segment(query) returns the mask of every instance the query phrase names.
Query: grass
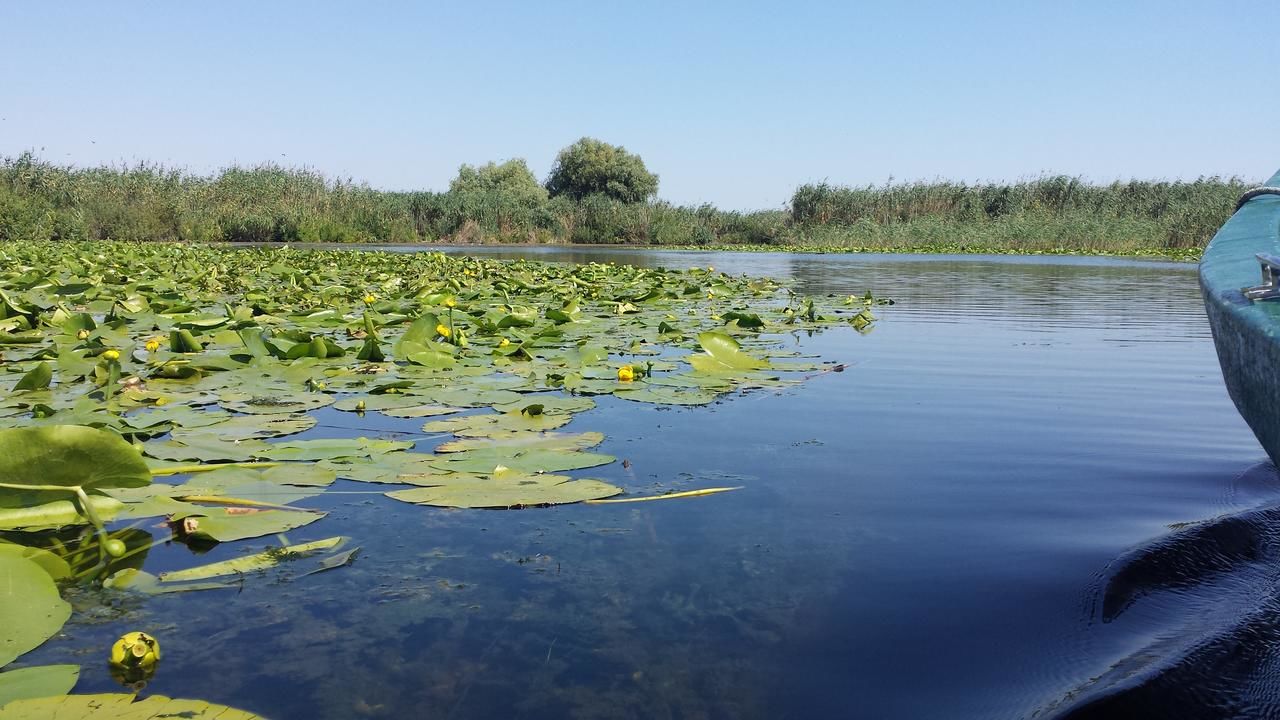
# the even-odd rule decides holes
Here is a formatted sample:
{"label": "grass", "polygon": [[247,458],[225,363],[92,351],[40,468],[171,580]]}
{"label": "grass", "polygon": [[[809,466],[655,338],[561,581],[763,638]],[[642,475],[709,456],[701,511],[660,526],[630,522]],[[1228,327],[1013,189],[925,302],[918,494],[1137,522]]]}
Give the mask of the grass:
{"label": "grass", "polygon": [[1195,257],[1233,210],[1237,197],[1251,185],[1238,178],[1203,178],[1190,182],[1136,181],[1097,186],[1070,177],[1047,177],[1010,184],[904,183],[854,188],[817,184],[798,187],[788,209],[743,213],[657,202],[625,203],[596,195],[580,199],[460,187],[444,192],[386,192],[346,179],[332,179],[312,170],[267,165],[251,168],[232,167],[208,176],[150,164],[84,169],[55,165],[26,154],[0,162],[0,240],[113,240],[193,242],[594,243],[835,251],[1055,253]]}

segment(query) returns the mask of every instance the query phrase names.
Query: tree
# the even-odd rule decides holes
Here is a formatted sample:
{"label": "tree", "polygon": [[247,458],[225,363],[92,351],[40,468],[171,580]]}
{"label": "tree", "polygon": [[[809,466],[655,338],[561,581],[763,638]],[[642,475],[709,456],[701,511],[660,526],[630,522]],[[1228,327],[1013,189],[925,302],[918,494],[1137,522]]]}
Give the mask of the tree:
{"label": "tree", "polygon": [[458,175],[450,184],[450,193],[505,193],[519,200],[528,201],[533,205],[547,200],[547,190],[540,185],[524,160],[516,158],[499,164],[493,162],[477,167],[464,164],[460,167]]}
{"label": "tree", "polygon": [[627,203],[641,202],[657,194],[658,176],[648,171],[639,156],[627,152],[624,147],[611,145],[595,139],[585,137],[560,151],[545,186],[551,196],[566,195],[576,200],[591,195],[602,195]]}

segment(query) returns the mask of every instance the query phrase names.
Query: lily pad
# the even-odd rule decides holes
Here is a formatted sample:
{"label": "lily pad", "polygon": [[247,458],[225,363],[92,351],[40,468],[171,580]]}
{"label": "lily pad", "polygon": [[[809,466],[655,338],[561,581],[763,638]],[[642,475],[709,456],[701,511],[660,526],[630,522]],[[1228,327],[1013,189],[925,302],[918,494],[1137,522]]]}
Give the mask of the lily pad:
{"label": "lily pad", "polygon": [[276,460],[293,461],[318,460],[355,457],[369,457],[408,449],[414,446],[411,442],[361,438],[343,438],[289,441],[272,444],[260,454],[260,457]]}
{"label": "lily pad", "polygon": [[218,423],[201,427],[197,429],[180,429],[172,433],[172,439],[179,442],[184,442],[189,438],[199,436],[212,436],[223,442],[233,442],[249,439],[261,439],[281,437],[299,433],[314,427],[318,423],[315,418],[307,415],[274,413],[274,414],[246,415],[231,417]]}
{"label": "lily pad", "polygon": [[185,443],[172,440],[147,442],[144,446],[145,453],[154,458],[173,461],[225,462],[242,462],[264,457],[271,448],[267,443],[259,440],[224,441],[215,437],[191,434],[186,436]]}
{"label": "lily pad", "polygon": [[335,398],[324,393],[297,393],[287,397],[274,397],[234,393],[225,397],[220,404],[224,408],[239,413],[260,414],[301,413],[325,407],[333,403]]}
{"label": "lily pad", "polygon": [[148,595],[157,595],[238,588],[237,584],[229,582],[180,582],[162,583],[155,575],[133,568],[127,568],[114,573],[103,582],[104,588],[120,591],[126,591]]}
{"label": "lily pad", "polygon": [[0,430],[0,482],[7,486],[31,487],[40,486],[79,487],[86,491],[101,488],[145,486],[151,482],[151,472],[134,447],[114,433],[89,427],[70,425]]}
{"label": "lily pad", "polygon": [[538,474],[534,475],[512,471],[507,471],[485,478],[472,478],[443,485],[388,492],[388,496],[404,502],[433,506],[467,508],[517,508],[574,503],[621,494],[622,489],[601,480],[593,479],[575,479],[567,476]]}
{"label": "lily pad", "polygon": [[174,514],[170,519],[175,522],[183,521],[186,534],[192,537],[227,542],[277,534],[310,524],[324,517],[326,513],[276,510],[258,510],[242,508],[207,508],[196,512],[190,511]]}
{"label": "lily pad", "polygon": [[442,460],[434,462],[434,466],[450,472],[491,473],[498,466],[525,473],[554,472],[588,468],[612,463],[616,458],[610,455],[573,450],[540,448],[524,448],[498,445],[491,447],[447,454]]}
{"label": "lily pad", "polygon": [[66,580],[71,574],[71,570],[66,560],[53,553],[43,549],[0,541],[0,555],[16,556],[31,560],[36,563],[55,581]]}
{"label": "lily pad", "polygon": [[575,450],[586,449],[601,444],[605,436],[598,432],[564,433],[514,432],[507,435],[487,438],[465,438],[440,444],[434,450],[438,453],[450,453],[499,447],[507,448]]}
{"label": "lily pad", "polygon": [[541,414],[533,415],[517,412],[509,413],[483,413],[430,422],[423,426],[423,431],[431,433],[445,432],[464,437],[490,437],[517,431],[544,431],[557,429],[567,424],[573,419],[572,415],[565,414],[555,415]]}
{"label": "lily pad", "polygon": [[0,716],[8,720],[46,720],[53,717],[62,720],[156,720],[160,718],[182,718],[186,720],[266,720],[259,715],[199,700],[172,699],[158,695],[152,695],[140,700],[133,694],[89,694],[14,700],[0,707]]}
{"label": "lily pad", "polygon": [[767,367],[768,362],[751,356],[741,351],[739,343],[730,335],[715,331],[709,331],[698,334],[698,340],[705,353],[692,355],[685,359],[698,371],[712,372],[732,370],[752,370]]}
{"label": "lily pad", "polygon": [[162,583],[187,582],[260,571],[272,568],[283,562],[295,560],[321,552],[335,549],[345,543],[349,538],[338,536],[308,543],[275,548],[245,556],[188,569],[161,573],[157,579]]}
{"label": "lily pad", "polygon": [[60,630],[70,616],[71,606],[61,598],[53,580],[41,565],[31,559],[7,552],[0,554],[0,618],[5,619],[0,625],[0,668],[8,664],[22,654],[36,648]]}
{"label": "lily pad", "polygon": [[16,700],[57,696],[69,693],[79,679],[80,666],[70,664],[23,668],[0,673],[0,708]]}

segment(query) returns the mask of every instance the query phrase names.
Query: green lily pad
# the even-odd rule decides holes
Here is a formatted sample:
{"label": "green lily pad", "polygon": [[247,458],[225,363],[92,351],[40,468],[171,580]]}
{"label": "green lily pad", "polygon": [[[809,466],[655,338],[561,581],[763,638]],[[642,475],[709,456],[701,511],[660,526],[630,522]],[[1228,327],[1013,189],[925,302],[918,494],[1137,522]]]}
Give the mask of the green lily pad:
{"label": "green lily pad", "polygon": [[474,473],[493,473],[496,467],[503,467],[524,473],[557,472],[600,466],[614,462],[616,458],[610,455],[573,450],[538,448],[524,448],[498,445],[492,447],[451,453],[432,464],[436,467],[451,472]]}
{"label": "green lily pad", "polygon": [[323,393],[298,393],[285,397],[274,397],[234,393],[225,396],[221,403],[222,408],[240,413],[258,414],[301,413],[325,407],[335,402],[333,397]]}
{"label": "green lily pad", "polygon": [[450,453],[499,447],[507,448],[575,450],[587,449],[603,442],[605,436],[600,432],[561,433],[514,432],[507,435],[487,438],[466,438],[442,443],[435,448],[436,453]]}
{"label": "green lily pad", "polygon": [[596,407],[596,403],[588,397],[575,397],[540,393],[525,395],[513,402],[494,404],[493,408],[499,412],[506,412],[530,414],[570,414],[590,410]]}
{"label": "green lily pad", "polygon": [[388,492],[389,497],[408,503],[445,507],[472,508],[517,508],[574,503],[621,494],[622,489],[600,480],[592,479],[574,479],[566,476],[538,474],[533,475],[511,471],[484,478],[471,477],[447,484]]}
{"label": "green lily pad", "polygon": [[44,549],[0,541],[0,555],[16,556],[31,560],[40,566],[53,580],[58,581],[64,580],[70,577],[71,571],[67,561],[57,555]]}
{"label": "green lily pad", "polygon": [[42,361],[20,379],[15,385],[13,389],[17,391],[38,390],[47,389],[50,385],[53,375],[53,370],[51,365],[47,362]]}
{"label": "green lily pad", "polygon": [[525,400],[524,396],[519,393],[508,390],[498,389],[464,389],[450,388],[432,391],[429,396],[437,404],[462,408],[476,408],[507,404],[518,403]]}
{"label": "green lily pad", "polygon": [[222,441],[216,437],[193,435],[187,435],[184,443],[172,440],[160,441],[150,441],[144,444],[144,452],[149,456],[160,460],[212,462],[242,462],[265,457],[272,447],[260,440]]}
{"label": "green lily pad", "polygon": [[408,449],[413,446],[413,442],[380,440],[361,437],[289,441],[271,444],[259,457],[287,461],[309,461],[353,457],[370,457]]}
{"label": "green lily pad", "polygon": [[103,587],[112,590],[133,592],[148,595],[157,595],[227,589],[237,589],[240,585],[229,582],[184,582],[162,583],[157,576],[134,568],[126,568],[114,573],[103,581]]}
{"label": "green lily pad", "polygon": [[188,582],[232,575],[238,575],[270,569],[285,561],[291,561],[321,552],[335,549],[345,543],[349,538],[338,536],[308,543],[269,549],[262,552],[187,569],[162,573],[158,576],[159,583]]}
{"label": "green lily pad", "polygon": [[281,437],[299,433],[314,427],[317,422],[315,418],[307,415],[291,414],[260,414],[235,416],[214,424],[196,428],[183,428],[173,432],[171,439],[182,443],[194,436],[211,436],[225,442],[233,442],[248,439],[260,439]]}
{"label": "green lily pad", "polygon": [[526,413],[483,413],[430,422],[423,426],[423,432],[434,433],[447,432],[463,437],[490,437],[509,433],[515,431],[544,431],[557,429],[567,424],[573,419],[572,415],[564,414],[554,415],[544,414],[530,415]]}
{"label": "green lily pad", "polygon": [[0,668],[42,644],[60,630],[70,616],[71,606],[61,598],[53,580],[41,565],[33,560],[11,552],[0,553],[0,616],[5,620],[0,625]]}
{"label": "green lily pad", "polygon": [[0,708],[16,700],[51,697],[68,694],[79,679],[80,669],[79,665],[65,664],[23,668],[0,673]]}
{"label": "green lily pad", "polygon": [[69,425],[0,430],[0,482],[8,486],[55,486],[88,490],[103,488],[144,486],[151,482],[150,470],[134,447],[114,433],[89,427]]}
{"label": "green lily pad", "polygon": [[707,372],[716,372],[732,370],[752,370],[767,367],[768,362],[751,356],[741,351],[739,343],[732,337],[724,333],[715,331],[709,331],[698,334],[698,340],[705,353],[690,355],[686,359],[697,370]]}
{"label": "green lily pad", "polygon": [[174,699],[158,695],[152,695],[140,700],[136,694],[89,694],[14,700],[0,707],[0,716],[8,720],[47,720],[52,717],[61,720],[156,720],[160,718],[182,718],[186,720],[266,720],[259,715],[203,701]]}
{"label": "green lily pad", "polygon": [[719,397],[716,393],[699,390],[683,390],[675,388],[646,386],[647,387],[633,387],[616,389],[613,394],[620,399],[657,404],[684,405],[704,405],[713,402]]}
{"label": "green lily pad", "polygon": [[228,542],[277,534],[310,524],[324,517],[325,513],[313,512],[270,510],[247,512],[241,508],[203,508],[198,511],[187,511],[170,516],[172,521],[185,521],[190,518],[189,536],[221,542]]}

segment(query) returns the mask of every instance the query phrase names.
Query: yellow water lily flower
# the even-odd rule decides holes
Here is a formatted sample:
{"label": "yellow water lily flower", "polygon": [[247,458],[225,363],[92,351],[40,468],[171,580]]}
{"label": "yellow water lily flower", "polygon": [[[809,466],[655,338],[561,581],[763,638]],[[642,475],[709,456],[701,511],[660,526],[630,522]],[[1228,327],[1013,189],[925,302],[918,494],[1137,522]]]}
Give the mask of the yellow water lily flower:
{"label": "yellow water lily flower", "polygon": [[511,344],[508,338],[502,337],[497,347],[503,348],[508,346]]}
{"label": "yellow water lily flower", "polygon": [[102,352],[102,358],[108,361],[117,361],[120,357],[120,353],[116,350],[110,349]]}
{"label": "yellow water lily flower", "polygon": [[365,304],[373,304],[377,298],[372,294],[366,294],[363,299]]}
{"label": "yellow water lily flower", "polygon": [[112,646],[110,660],[111,664],[118,667],[137,668],[148,668],[154,666],[160,659],[160,649],[158,641],[154,637],[142,632],[131,632],[124,635]]}
{"label": "yellow water lily flower", "polygon": [[154,338],[146,341],[144,348],[149,352],[156,352],[160,347],[160,341]]}
{"label": "yellow water lily flower", "polygon": [[632,382],[636,377],[636,370],[630,365],[625,365],[618,369],[618,380],[624,382]]}
{"label": "yellow water lily flower", "polygon": [[77,332],[77,339],[81,340],[85,340],[89,338],[90,334],[89,330],[85,329],[82,329]]}
{"label": "yellow water lily flower", "polygon": [[438,324],[435,328],[437,335],[446,339],[451,337],[452,333],[451,329],[447,326],[443,324]]}
{"label": "yellow water lily flower", "polygon": [[444,301],[444,305],[449,308],[453,308],[457,306],[457,302],[454,298],[450,297]]}

